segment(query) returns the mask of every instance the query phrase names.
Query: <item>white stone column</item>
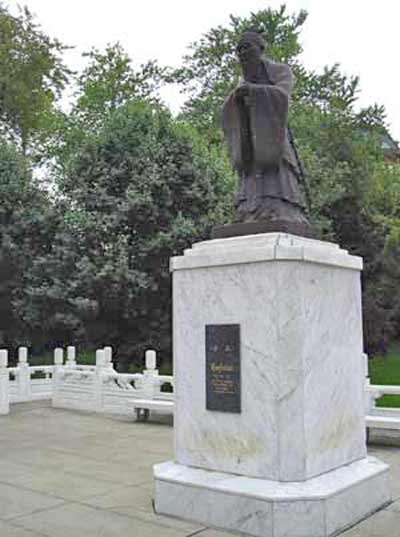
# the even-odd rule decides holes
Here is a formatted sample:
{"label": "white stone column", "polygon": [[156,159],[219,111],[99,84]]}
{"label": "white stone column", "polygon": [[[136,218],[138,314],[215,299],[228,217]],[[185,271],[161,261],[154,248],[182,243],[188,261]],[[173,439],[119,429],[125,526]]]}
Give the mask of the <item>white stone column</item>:
{"label": "white stone column", "polygon": [[155,396],[160,393],[160,386],[157,380],[158,375],[159,377],[159,372],[157,368],[157,358],[156,351],[150,349],[145,352],[145,369],[143,372],[144,377],[143,384],[144,397],[148,399],[154,399]]}
{"label": "white stone column", "polygon": [[31,373],[29,368],[28,357],[28,349],[25,347],[20,347],[18,350],[17,380],[18,384],[18,402],[28,401],[32,401],[32,396]]}
{"label": "white stone column", "polygon": [[[52,406],[56,407],[63,406],[62,403],[60,406],[60,401],[62,398],[61,391],[61,387],[63,375],[64,353],[64,348],[55,348],[53,353],[54,363],[53,383],[52,390],[53,388],[52,401]],[[71,367],[67,365],[69,364],[65,364],[66,367]]]}
{"label": "white stone column", "polygon": [[76,360],[76,348],[73,346],[68,346],[67,349],[67,360],[66,365],[69,367],[75,367],[77,363]]}
{"label": "white stone column", "polygon": [[147,371],[156,371],[157,369],[157,358],[156,351],[150,349],[145,352],[145,366]]}
{"label": "white stone column", "polygon": [[58,395],[63,375],[63,361],[64,363],[63,354],[63,349],[59,348],[54,350],[54,367],[52,379],[52,402],[53,406],[57,406]]}
{"label": "white stone column", "polygon": [[104,349],[97,349],[95,355],[96,368],[101,369],[105,367],[106,353],[105,355]]}
{"label": "white stone column", "polygon": [[111,346],[106,346],[103,348],[104,354],[104,367],[108,368],[109,369],[113,369],[113,364],[112,360],[113,354],[113,350]]}
{"label": "white stone column", "polygon": [[58,348],[54,349],[54,363],[60,365],[62,365],[64,360],[64,350],[61,348]]}
{"label": "white stone column", "polygon": [[364,364],[365,384],[365,413],[368,414],[372,409],[375,405],[375,397],[373,393],[370,388],[371,383],[370,381],[369,372],[368,355],[363,352],[362,359]]}
{"label": "white stone column", "polygon": [[[365,371],[362,357],[363,347],[360,273],[363,261],[334,244],[278,233],[272,233],[201,242],[170,261],[173,278],[173,330],[175,393],[175,460],[155,466],[155,509],[159,512],[259,537],[328,537],[357,522],[389,501],[388,466],[366,455],[365,432]],[[236,335],[231,341],[215,338],[213,345],[206,349],[206,335],[226,329]],[[221,401],[230,401],[235,397],[233,406],[224,405]],[[232,357],[238,344],[240,351]]]}
{"label": "white stone column", "polygon": [[0,415],[7,415],[9,412],[9,404],[10,406],[9,397],[9,382],[8,361],[8,351],[3,349],[4,350],[0,350]]}
{"label": "white stone column", "polygon": [[93,387],[94,391],[94,397],[95,411],[100,412],[103,410],[103,377],[106,367],[106,359],[107,357],[104,349],[97,349],[96,352],[96,368]]}

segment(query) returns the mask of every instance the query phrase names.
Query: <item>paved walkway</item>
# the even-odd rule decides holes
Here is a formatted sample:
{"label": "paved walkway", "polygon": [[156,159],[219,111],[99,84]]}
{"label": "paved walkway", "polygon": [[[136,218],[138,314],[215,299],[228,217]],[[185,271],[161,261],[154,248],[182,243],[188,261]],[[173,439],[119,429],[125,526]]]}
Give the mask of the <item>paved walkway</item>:
{"label": "paved walkway", "polygon": [[[152,464],[172,458],[172,430],[169,417],[162,418],[157,422],[142,424],[94,415],[52,409],[47,402],[12,405],[10,416],[0,417],[0,537],[190,537],[226,537],[230,534],[170,518],[154,515],[152,508]],[[372,446],[369,451],[392,465],[394,503],[342,535],[345,537],[400,537],[400,448],[393,446]]]}

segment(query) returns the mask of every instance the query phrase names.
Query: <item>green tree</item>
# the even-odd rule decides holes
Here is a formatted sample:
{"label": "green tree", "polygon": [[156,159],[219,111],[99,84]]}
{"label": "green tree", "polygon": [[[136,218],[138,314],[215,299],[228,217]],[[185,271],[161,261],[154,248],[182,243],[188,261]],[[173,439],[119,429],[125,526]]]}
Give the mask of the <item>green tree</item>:
{"label": "green tree", "polygon": [[106,47],[104,51],[93,49],[84,55],[88,60],[88,64],[76,78],[76,87],[70,112],[53,114],[50,135],[46,138],[45,155],[56,176],[62,175],[66,169],[69,162],[80,149],[81,145],[97,134],[112,113],[121,106],[133,100],[144,99],[154,103],[158,102],[158,89],[167,75],[167,70],[162,68],[154,61],[150,61],[136,69],[128,55],[118,43]]}
{"label": "green tree", "polygon": [[42,254],[50,249],[52,234],[52,208],[46,195],[38,186],[32,177],[29,164],[14,144],[0,140],[0,341],[1,345],[12,345],[16,343],[26,343],[29,339],[23,320],[24,313],[19,306],[19,300],[25,289],[26,278],[35,257]]}
{"label": "green tree", "polygon": [[212,29],[205,33],[200,40],[191,44],[189,48],[189,52],[183,59],[183,66],[174,72],[174,80],[181,83],[183,92],[188,98],[185,104],[183,114],[209,137],[210,142],[222,140],[219,123],[221,105],[228,94],[238,82],[240,77],[240,70],[235,53],[235,49],[240,35],[250,28],[256,28],[263,33],[268,44],[268,55],[275,60],[288,61],[294,65],[301,50],[298,37],[306,17],[306,12],[302,11],[297,15],[288,14],[284,5],[278,10],[268,9],[253,13],[249,18],[231,16],[229,26],[225,27],[221,26]]}
{"label": "green tree", "polygon": [[[294,71],[296,82],[291,109],[290,123],[306,173],[308,188],[312,202],[310,216],[318,237],[338,242],[353,253],[363,256],[365,261],[363,280],[364,296],[364,314],[368,347],[374,347],[378,336],[389,324],[391,304],[383,298],[382,289],[388,289],[388,273],[382,260],[386,252],[392,250],[387,243],[395,219],[387,219],[394,212],[386,206],[386,195],[391,188],[397,193],[399,181],[399,168],[393,171],[385,160],[381,140],[386,131],[384,109],[376,105],[357,111],[360,82],[358,78],[343,75],[338,65],[326,67],[321,74],[306,70],[301,63],[299,55],[301,51],[299,36],[306,19],[306,13],[289,14],[284,6],[277,10],[265,9],[244,18],[231,17],[229,25],[212,29],[190,47],[189,53],[185,56],[182,68],[175,72],[176,79],[182,84],[182,91],[188,96],[182,116],[200,129],[214,148],[223,151],[222,134],[219,124],[220,110],[224,98],[238,82],[239,67],[235,54],[235,47],[243,31],[256,27],[265,37],[268,57],[289,63]],[[377,197],[375,191],[380,188],[385,188],[384,196]],[[380,329],[370,329],[379,325]]]}
{"label": "green tree", "polygon": [[17,17],[12,16],[3,4],[0,4],[0,70],[1,74],[0,87],[0,126],[4,135],[12,135],[20,144],[25,155],[32,137],[42,130],[46,129],[54,108],[54,104],[67,83],[70,72],[63,63],[61,56],[66,47],[57,40],[49,37],[42,31],[32,15],[27,8],[22,9]]}
{"label": "green tree", "polygon": [[149,345],[164,351],[170,356],[171,320],[171,293],[168,260],[194,241],[208,236],[211,225],[224,219],[231,190],[232,173],[226,160],[220,153],[208,149],[201,137],[187,124],[173,119],[167,110],[158,105],[138,100],[120,107],[110,114],[103,128],[94,136],[85,140],[79,151],[69,162],[59,184],[66,206],[63,224],[56,233],[50,254],[36,257],[29,278],[26,297],[27,310],[36,312],[36,318],[29,320],[37,326],[53,321],[52,334],[77,336],[94,345],[110,343],[118,348],[120,356],[131,357]]}
{"label": "green tree", "polygon": [[[191,46],[181,68],[172,73],[151,61],[136,70],[119,44],[88,53],[89,64],[77,79],[77,89],[71,113],[58,112],[53,105],[68,75],[61,61],[62,45],[43,36],[29,13],[13,19],[4,8],[0,8],[0,32],[5,27],[7,39],[0,43],[0,67],[7,73],[0,85],[0,121],[11,130],[24,149],[38,140],[43,158],[52,163],[53,201],[33,181],[25,160],[11,144],[0,146],[0,174],[1,188],[0,212],[5,223],[1,232],[0,261],[0,296],[4,314],[3,334],[18,328],[33,341],[63,343],[77,340],[95,345],[113,343],[126,358],[150,345],[170,354],[170,284],[167,259],[197,239],[208,238],[211,225],[229,220],[236,177],[228,162],[219,125],[221,102],[237,83],[240,74],[234,51],[240,33],[255,26],[265,34],[268,56],[291,63],[297,82],[292,104],[290,122],[305,169],[312,200],[311,219],[319,237],[339,242],[345,248],[364,257],[363,292],[367,349],[375,349],[383,333],[400,334],[400,318],[397,263],[400,246],[400,167],[386,162],[380,141],[386,132],[384,109],[375,105],[358,111],[357,102],[360,83],[357,77],[345,77],[338,66],[327,67],[321,74],[307,71],[301,63],[299,38],[307,13],[289,14],[284,6],[278,10],[266,9],[245,18],[231,17],[229,25],[212,29]],[[178,120],[157,102],[160,83],[178,80],[188,99]],[[25,96],[46,90],[31,107]],[[43,39],[43,49],[36,45]]]}
{"label": "green tree", "polygon": [[76,102],[71,115],[77,117],[89,128],[95,129],[102,125],[106,116],[120,106],[135,98],[140,98],[157,101],[157,93],[163,78],[166,74],[166,70],[159,67],[155,61],[150,61],[135,70],[131,60],[119,43],[108,45],[104,51],[93,49],[89,52],[84,54],[89,60],[88,65],[78,77],[77,82]]}

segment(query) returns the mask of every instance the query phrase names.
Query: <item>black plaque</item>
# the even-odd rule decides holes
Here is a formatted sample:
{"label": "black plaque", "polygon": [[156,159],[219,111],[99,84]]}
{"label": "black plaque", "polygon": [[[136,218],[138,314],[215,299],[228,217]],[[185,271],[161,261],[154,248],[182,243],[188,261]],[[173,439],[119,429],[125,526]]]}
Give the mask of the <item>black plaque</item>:
{"label": "black plaque", "polygon": [[241,413],[241,386],[240,363],[240,325],[236,324],[222,324],[218,325],[206,325],[206,406],[207,410],[237,413]]}

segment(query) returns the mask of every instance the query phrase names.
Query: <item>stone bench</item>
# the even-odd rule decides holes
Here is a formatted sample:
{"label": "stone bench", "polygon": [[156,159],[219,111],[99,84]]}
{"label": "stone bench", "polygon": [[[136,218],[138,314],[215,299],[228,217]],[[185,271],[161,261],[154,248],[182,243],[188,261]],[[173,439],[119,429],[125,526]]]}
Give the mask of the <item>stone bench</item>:
{"label": "stone bench", "polygon": [[393,417],[374,415],[368,415],[366,418],[366,424],[367,428],[389,429],[394,430],[400,430],[400,417]]}
{"label": "stone bench", "polygon": [[370,437],[370,429],[378,429],[383,430],[381,429],[390,430],[400,430],[400,414],[395,416],[373,415],[366,415],[367,442],[368,444]]}
{"label": "stone bench", "polygon": [[146,422],[148,419],[151,411],[173,413],[174,407],[174,402],[171,400],[144,399],[136,399],[133,404],[134,411],[136,412],[136,420],[140,422]]}

